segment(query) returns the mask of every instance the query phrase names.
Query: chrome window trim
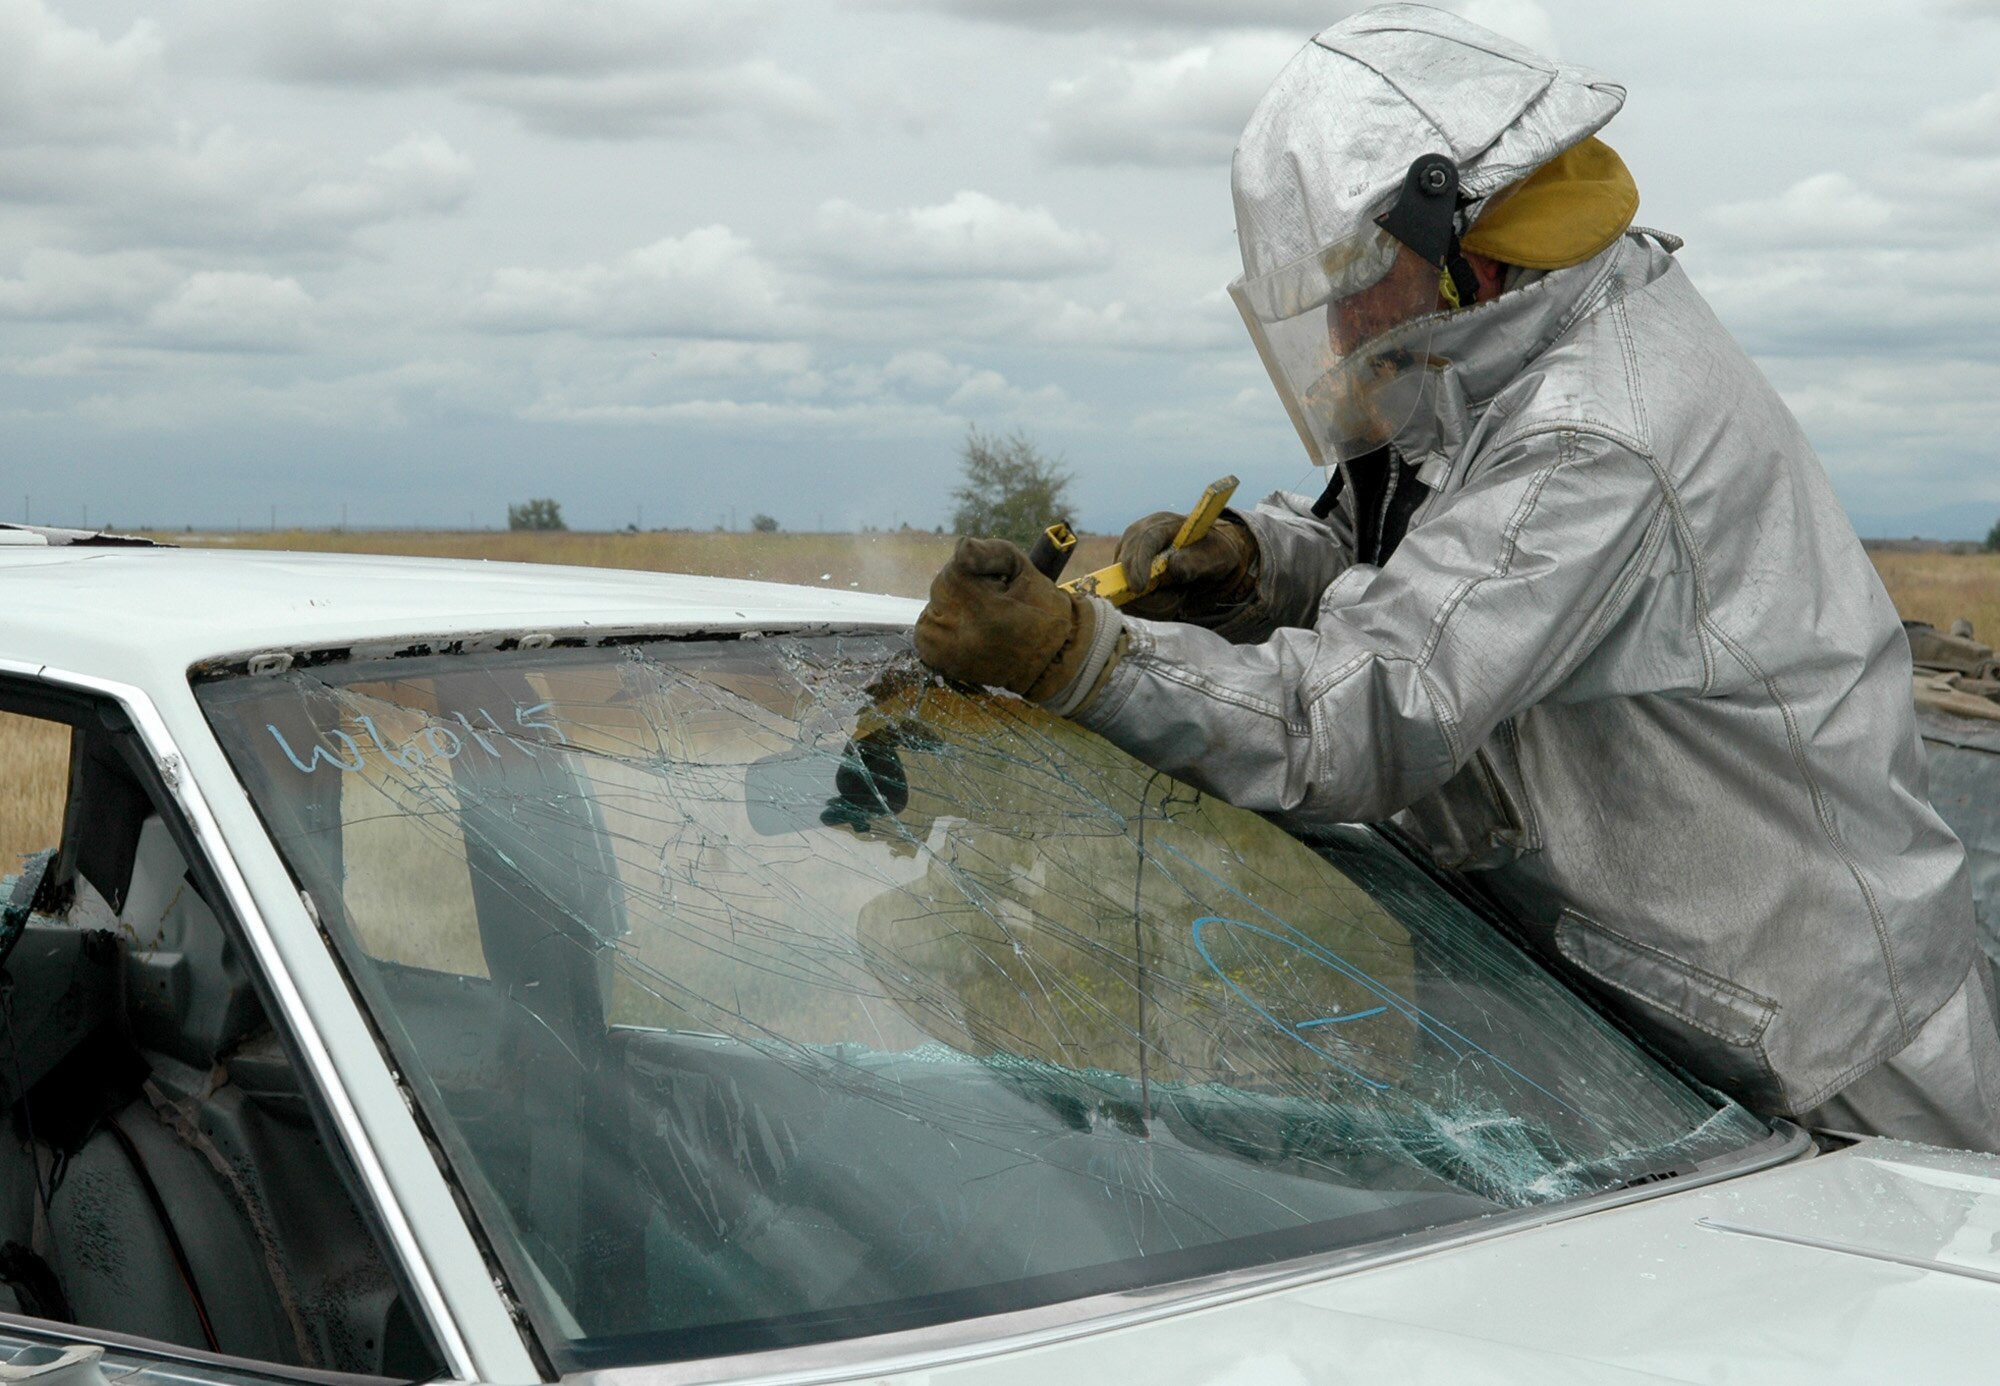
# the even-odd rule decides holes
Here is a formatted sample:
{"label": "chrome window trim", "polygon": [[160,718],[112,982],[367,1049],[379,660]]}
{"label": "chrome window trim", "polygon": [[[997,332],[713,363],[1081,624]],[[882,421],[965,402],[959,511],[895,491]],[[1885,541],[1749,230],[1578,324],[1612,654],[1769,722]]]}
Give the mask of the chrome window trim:
{"label": "chrome window trim", "polygon": [[899,1333],[729,1356],[578,1372],[562,1378],[573,1386],[806,1386],[934,1370],[976,1360],[1041,1348],[1283,1291],[1341,1275],[1408,1260],[1717,1183],[1815,1154],[1810,1134],[1788,1122],[1774,1121],[1770,1137],[1683,1175],[1630,1188],[1609,1190],[1564,1204],[1529,1209],[1436,1228],[1383,1243],[1156,1287],[1063,1302],[1007,1314],[960,1320]]}
{"label": "chrome window trim", "polygon": [[453,1379],[470,1382],[479,1378],[470,1349],[347,1089],[203,793],[188,774],[177,742],[148,693],[135,685],[0,659],[0,674],[19,675],[113,700],[130,716],[161,777],[206,853],[274,998],[320,1090],[356,1172],[373,1201]]}

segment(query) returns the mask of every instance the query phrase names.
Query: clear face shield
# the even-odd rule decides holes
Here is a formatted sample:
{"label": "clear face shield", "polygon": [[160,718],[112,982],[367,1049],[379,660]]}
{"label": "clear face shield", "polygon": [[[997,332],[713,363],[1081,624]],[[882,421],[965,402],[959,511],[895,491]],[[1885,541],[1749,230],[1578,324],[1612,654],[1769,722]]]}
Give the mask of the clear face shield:
{"label": "clear face shield", "polygon": [[1230,293],[1307,449],[1321,466],[1331,468],[1384,446],[1416,416],[1432,383],[1431,335],[1442,307],[1454,306],[1464,289],[1452,218],[1457,206],[1457,171],[1444,156],[1428,155],[1414,163],[1396,205],[1360,231],[1309,256],[1252,279],[1243,276],[1230,285]]}

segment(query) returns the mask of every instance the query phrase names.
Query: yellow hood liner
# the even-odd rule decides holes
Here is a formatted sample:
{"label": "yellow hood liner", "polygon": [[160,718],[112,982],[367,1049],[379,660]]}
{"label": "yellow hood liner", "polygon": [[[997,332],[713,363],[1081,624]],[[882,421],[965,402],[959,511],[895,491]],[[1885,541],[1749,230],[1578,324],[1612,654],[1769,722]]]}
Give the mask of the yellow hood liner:
{"label": "yellow hood liner", "polygon": [[1506,264],[1539,270],[1554,270],[1581,263],[1605,249],[1629,227],[1640,203],[1636,184],[1619,154],[1592,136],[1560,154],[1510,190],[1500,192],[1461,240],[1462,249]]}

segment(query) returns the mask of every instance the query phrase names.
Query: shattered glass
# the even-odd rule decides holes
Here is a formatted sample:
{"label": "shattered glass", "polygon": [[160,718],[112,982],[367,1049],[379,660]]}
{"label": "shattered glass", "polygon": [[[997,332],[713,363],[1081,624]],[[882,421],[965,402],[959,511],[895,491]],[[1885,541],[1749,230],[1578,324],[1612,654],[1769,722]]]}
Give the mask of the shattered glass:
{"label": "shattered glass", "polygon": [[1767,1134],[1752,1116],[1676,1081],[1590,1012],[1382,836],[1354,827],[1310,844],[1139,764],[1099,739],[1014,698],[968,695],[924,675],[897,634],[828,634],[354,659],[197,685],[213,726],[353,976],[557,1366],[568,1370],[858,1336],[1264,1265],[1613,1189],[1740,1148]]}

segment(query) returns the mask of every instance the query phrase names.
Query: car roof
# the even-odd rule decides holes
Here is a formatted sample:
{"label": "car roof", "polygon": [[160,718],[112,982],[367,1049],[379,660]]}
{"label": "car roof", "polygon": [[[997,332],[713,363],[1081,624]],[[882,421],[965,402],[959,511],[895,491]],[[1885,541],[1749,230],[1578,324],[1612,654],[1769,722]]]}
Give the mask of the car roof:
{"label": "car roof", "polygon": [[157,547],[0,547],[0,659],[143,684],[147,677],[182,678],[190,664],[224,655],[494,632],[662,629],[746,630],[820,625],[906,626],[921,607],[914,600],[855,592],[676,574],[474,560]]}

